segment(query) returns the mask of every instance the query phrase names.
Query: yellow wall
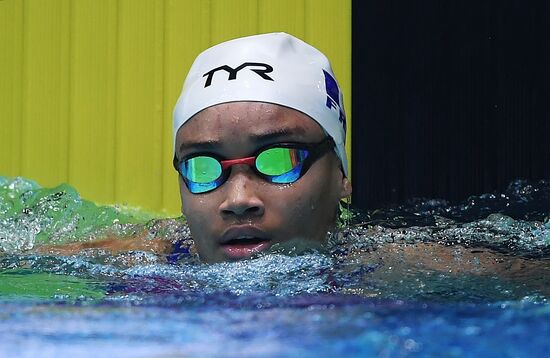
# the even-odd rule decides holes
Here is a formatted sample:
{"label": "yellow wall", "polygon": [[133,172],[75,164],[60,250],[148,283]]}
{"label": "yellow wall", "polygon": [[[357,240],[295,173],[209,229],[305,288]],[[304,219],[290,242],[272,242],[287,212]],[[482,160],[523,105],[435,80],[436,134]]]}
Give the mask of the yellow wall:
{"label": "yellow wall", "polygon": [[[225,40],[251,34],[278,31],[288,32],[316,46],[329,57],[346,97],[345,105],[350,118],[351,100],[351,0],[10,0],[0,0],[0,176],[22,176],[36,181],[43,186],[53,186],[66,182],[76,187],[83,197],[99,203],[123,203],[158,212],[179,213],[179,201],[176,172],[171,168],[171,113],[180,91],[186,73],[196,55],[209,46]],[[348,130],[348,154],[351,139]]]}

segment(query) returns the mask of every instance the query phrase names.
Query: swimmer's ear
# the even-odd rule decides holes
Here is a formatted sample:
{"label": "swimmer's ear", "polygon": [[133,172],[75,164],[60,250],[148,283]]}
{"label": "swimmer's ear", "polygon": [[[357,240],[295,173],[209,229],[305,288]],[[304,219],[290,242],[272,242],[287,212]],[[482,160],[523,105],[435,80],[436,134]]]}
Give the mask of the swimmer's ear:
{"label": "swimmer's ear", "polygon": [[340,195],[340,199],[342,199],[350,197],[352,192],[352,187],[351,183],[347,177],[343,176],[342,175],[341,191]]}

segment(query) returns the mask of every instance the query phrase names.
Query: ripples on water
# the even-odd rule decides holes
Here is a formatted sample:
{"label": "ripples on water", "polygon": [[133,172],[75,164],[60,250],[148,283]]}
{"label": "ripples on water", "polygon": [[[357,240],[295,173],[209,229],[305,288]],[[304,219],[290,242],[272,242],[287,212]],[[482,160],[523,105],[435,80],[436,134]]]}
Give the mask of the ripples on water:
{"label": "ripples on water", "polygon": [[[247,261],[209,265],[200,263],[195,255],[181,256],[177,264],[168,264],[165,257],[138,251],[113,255],[96,249],[69,256],[35,254],[39,246],[91,240],[107,236],[126,237],[141,233],[151,238],[160,236],[172,241],[190,236],[182,218],[156,220],[150,215],[125,208],[99,206],[81,199],[75,189],[67,185],[47,189],[23,178],[9,179],[0,177],[0,303],[0,341],[5,341],[1,353],[21,344],[21,333],[37,347],[19,353],[49,352],[53,355],[72,353],[88,355],[91,346],[102,346],[109,355],[160,354],[267,356],[393,355],[426,354],[518,356],[535,355],[550,348],[545,339],[537,339],[535,332],[549,336],[550,257],[550,182],[514,181],[504,193],[473,196],[458,205],[439,200],[415,200],[401,206],[355,214],[351,224],[331,236],[327,251],[321,252],[306,248],[265,254]],[[133,343],[130,350],[115,348],[116,343]],[[126,328],[120,328],[119,320],[126,320]],[[223,341],[225,345],[213,344],[211,339]],[[439,334],[438,343],[430,338]],[[73,331],[66,322],[74,322]]]}

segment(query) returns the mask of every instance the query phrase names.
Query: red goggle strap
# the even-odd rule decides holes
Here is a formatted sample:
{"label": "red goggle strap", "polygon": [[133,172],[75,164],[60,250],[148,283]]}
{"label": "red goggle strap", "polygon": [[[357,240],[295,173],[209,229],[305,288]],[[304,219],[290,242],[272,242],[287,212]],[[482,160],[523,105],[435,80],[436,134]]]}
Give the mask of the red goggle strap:
{"label": "red goggle strap", "polygon": [[225,169],[229,168],[234,165],[241,164],[245,164],[250,166],[254,166],[255,164],[256,157],[254,155],[253,157],[239,158],[241,159],[226,160],[220,161],[222,168],[222,170],[227,170]]}

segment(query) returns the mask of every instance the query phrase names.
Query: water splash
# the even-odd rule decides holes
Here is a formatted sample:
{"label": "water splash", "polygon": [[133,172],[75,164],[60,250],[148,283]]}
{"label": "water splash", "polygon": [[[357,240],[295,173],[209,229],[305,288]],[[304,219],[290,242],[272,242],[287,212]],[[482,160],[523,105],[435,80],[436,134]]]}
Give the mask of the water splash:
{"label": "water splash", "polygon": [[[122,238],[135,232],[145,233],[146,238],[160,237],[170,240],[190,238],[188,227],[177,219],[151,220],[151,215],[109,206],[99,206],[81,199],[75,189],[65,184],[54,188],[42,188],[32,181],[20,178],[10,179],[0,177],[0,272],[13,270],[25,273],[11,278],[32,287],[33,275],[56,275],[62,278],[84,280],[84,285],[92,283],[105,299],[145,302],[158,295],[175,297],[176,302],[204,302],[216,297],[218,303],[226,297],[228,304],[237,298],[264,295],[272,297],[292,297],[307,294],[341,293],[365,297],[454,301],[515,300],[530,296],[539,301],[550,294],[545,278],[550,273],[547,262],[550,255],[550,183],[543,181],[535,183],[515,180],[503,194],[484,194],[455,205],[439,200],[414,200],[398,207],[355,214],[353,223],[331,236],[328,249],[322,252],[311,250],[300,254],[288,255],[272,252],[247,261],[209,265],[200,263],[195,255],[181,256],[177,265],[169,264],[164,256],[142,251],[131,251],[114,255],[97,249],[85,250],[73,256],[40,255],[32,252],[37,245],[90,240],[110,233]],[[506,255],[520,264],[528,266],[539,264],[539,270],[532,276],[500,276],[486,273],[488,264],[483,257],[497,254]],[[410,252],[424,254],[424,261],[412,262]],[[472,275],[455,271],[461,266],[469,266]],[[430,257],[431,250],[443,248],[437,255]],[[449,255],[450,263],[441,258],[443,254]]]}
{"label": "water splash", "polygon": [[88,240],[92,236],[96,236],[107,230],[122,234],[133,229],[131,224],[143,223],[155,216],[143,212],[114,206],[98,206],[92,202],[81,199],[77,191],[66,183],[53,188],[42,188],[33,181],[19,177],[12,179],[0,177],[0,252],[15,253],[30,250],[38,244]]}

